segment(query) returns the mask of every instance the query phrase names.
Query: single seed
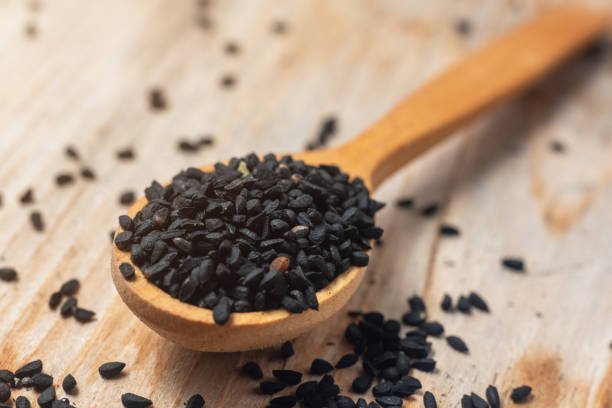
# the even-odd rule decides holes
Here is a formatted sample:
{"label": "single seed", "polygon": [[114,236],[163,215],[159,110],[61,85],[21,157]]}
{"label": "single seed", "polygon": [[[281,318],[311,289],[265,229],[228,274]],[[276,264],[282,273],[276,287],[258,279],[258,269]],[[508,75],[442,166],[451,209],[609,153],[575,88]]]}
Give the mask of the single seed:
{"label": "single seed", "polygon": [[281,349],[281,355],[284,360],[286,360],[295,354],[292,343],[289,341],[287,341],[282,344]]}
{"label": "single seed", "polygon": [[358,362],[359,357],[355,354],[351,353],[343,356],[340,359],[336,364],[335,368],[338,369],[343,369],[349,367],[353,365]]}
{"label": "single seed", "polygon": [[461,352],[466,353],[470,352],[467,346],[463,340],[457,336],[452,335],[446,337],[446,340],[449,346],[455,350]]}
{"label": "single seed", "polygon": [[229,42],[225,44],[224,49],[226,54],[230,55],[234,55],[239,53],[240,49],[239,45],[237,43],[233,42]]}
{"label": "single seed", "polygon": [[32,384],[37,391],[41,391],[53,385],[53,377],[49,375],[42,373],[38,373],[32,376]]}
{"label": "single seed", "polygon": [[506,257],[501,259],[502,266],[506,267],[506,268],[514,271],[523,272],[525,269],[524,261],[522,259],[518,258],[508,257]]}
{"label": "single seed", "polygon": [[481,296],[475,292],[471,292],[468,299],[470,304],[474,307],[485,312],[489,312],[489,309],[487,304]]}
{"label": "single seed", "polygon": [[77,306],[77,299],[73,297],[70,297],[63,303],[60,309],[60,313],[63,317],[67,317],[72,315]]}
{"label": "single seed", "polygon": [[408,299],[408,302],[410,306],[411,311],[423,311],[423,313],[426,309],[425,303],[421,297],[417,295],[414,295]]}
{"label": "single seed", "polygon": [[465,393],[462,397],[461,402],[461,408],[474,408],[472,402],[471,396],[469,395],[465,395]]}
{"label": "single seed", "polygon": [[16,400],[15,401],[15,408],[31,408],[31,405],[29,400],[24,396],[18,396]]}
{"label": "single seed", "polygon": [[491,407],[492,408],[500,408],[501,405],[498,391],[496,387],[492,385],[489,385],[486,390],[486,396],[487,400]]}
{"label": "single seed", "polygon": [[133,278],[135,274],[135,268],[129,263],[124,262],[119,265],[119,269],[121,274],[124,278],[124,279],[129,280]]}
{"label": "single seed", "polygon": [[242,371],[251,378],[255,380],[259,380],[264,376],[260,367],[256,362],[251,361],[246,363],[242,366]]}
{"label": "single seed", "polygon": [[322,359],[317,358],[312,361],[310,371],[311,374],[318,375],[324,374],[333,370],[334,368],[332,364],[327,361]]}
{"label": "single seed", "polygon": [[75,160],[79,160],[80,158],[77,149],[70,145],[65,148],[65,153],[67,157]]}
{"label": "single seed", "polygon": [[35,230],[39,232],[43,232],[45,227],[42,215],[39,211],[34,211],[30,214],[30,218],[32,225]]}
{"label": "single seed", "polygon": [[442,226],[441,224],[439,231],[441,235],[450,236],[459,236],[460,232],[458,228],[452,225],[447,224],[443,224]]}
{"label": "single seed", "polygon": [[520,402],[525,400],[531,393],[532,389],[530,386],[524,385],[513,389],[510,396],[513,401],[516,402]]}
{"label": "single seed", "polygon": [[462,295],[461,295],[458,300],[457,305],[457,309],[461,312],[467,314],[471,313],[471,304],[468,298]]}
{"label": "single seed", "polygon": [[428,372],[432,371],[435,369],[436,361],[430,358],[418,358],[420,359],[415,359],[412,363],[411,367],[421,371]]}
{"label": "single seed", "polygon": [[70,184],[74,181],[74,177],[72,174],[68,173],[61,173],[56,176],[56,184],[59,186],[63,186],[69,184]]}
{"label": "single seed", "polygon": [[352,384],[352,389],[355,393],[362,394],[366,392],[370,387],[372,383],[372,378],[371,376],[366,374],[367,375],[362,375],[356,378],[355,379]]}
{"label": "single seed", "polygon": [[463,36],[467,36],[471,33],[472,29],[472,25],[471,21],[465,18],[462,18],[457,20],[454,24],[455,31],[460,35]]}
{"label": "single seed", "polygon": [[19,199],[20,203],[25,205],[30,204],[34,202],[34,195],[33,190],[32,188],[28,188],[20,197]]}
{"label": "single seed", "polygon": [[149,101],[151,110],[156,111],[166,110],[168,104],[167,103],[165,95],[162,89],[158,88],[155,88],[150,91],[149,96]]}
{"label": "single seed", "polygon": [[135,158],[135,154],[132,148],[128,147],[117,151],[117,158],[121,160],[130,160],[134,158]]}
{"label": "single seed", "polygon": [[222,75],[221,82],[222,87],[226,88],[230,88],[234,86],[236,82],[236,80],[234,76],[230,74],[227,74],[223,76]]}
{"label": "single seed", "polygon": [[136,199],[135,194],[133,191],[126,191],[122,193],[121,193],[119,197],[119,203],[122,205],[131,205],[135,200]]}
{"label": "single seed", "polygon": [[424,322],[418,327],[430,336],[440,336],[444,331],[444,327],[438,322]]}
{"label": "single seed", "polygon": [[471,398],[472,406],[475,408],[488,408],[489,406],[487,402],[482,398],[476,394],[472,392],[471,394]]}
{"label": "single seed", "polygon": [[31,362],[30,362],[25,365],[17,370],[14,374],[15,377],[18,378],[30,377],[35,374],[40,373],[42,370],[43,365],[41,360],[36,360]]}
{"label": "single seed", "polygon": [[185,405],[185,408],[203,408],[205,404],[205,401],[201,394],[193,394],[188,400]]}
{"label": "single seed", "polygon": [[402,404],[402,400],[400,397],[394,396],[379,396],[381,397],[376,397],[376,401],[384,407],[394,407],[401,406]]}
{"label": "single seed", "polygon": [[108,362],[101,365],[98,370],[100,375],[104,378],[107,379],[113,378],[119,375],[124,368],[126,363],[120,362]]}
{"label": "single seed", "polygon": [[10,383],[14,378],[14,373],[9,370],[5,369],[0,369],[0,382]]}
{"label": "single seed", "polygon": [[565,145],[561,142],[557,140],[555,140],[550,142],[549,146],[552,152],[553,151],[555,153],[564,153],[565,151]]}
{"label": "single seed", "polygon": [[10,268],[4,267],[6,268],[0,268],[0,280],[4,281],[9,282],[13,281],[17,279],[17,273],[15,269],[14,268]]}
{"label": "single seed", "polygon": [[213,308],[213,317],[216,324],[220,325],[224,325],[229,319],[231,315],[231,306],[229,302],[225,301],[221,301]]}
{"label": "single seed", "polygon": [[271,395],[279,392],[283,390],[287,386],[285,383],[278,381],[264,381],[260,383],[260,389],[261,393],[267,395]]}
{"label": "single seed", "polygon": [[82,169],[81,167],[80,173],[83,178],[87,180],[94,180],[97,178],[93,169],[89,167],[83,167]]}
{"label": "single seed", "polygon": [[38,404],[42,407],[46,407],[50,406],[52,402],[56,399],[56,395],[55,390],[53,386],[50,386],[44,390],[39,396],[37,400]]}
{"label": "single seed", "polygon": [[452,300],[450,296],[451,295],[446,294],[445,293],[442,301],[440,305],[442,310],[449,312],[452,308]]}
{"label": "single seed", "polygon": [[74,390],[77,385],[77,382],[75,378],[70,374],[69,374],[63,379],[62,386],[63,390],[67,393],[69,393]]}
{"label": "single seed", "polygon": [[69,296],[75,294],[78,290],[80,286],[80,282],[76,279],[72,279],[61,285],[60,292],[62,295]]}
{"label": "single seed", "polygon": [[287,23],[281,20],[278,20],[273,23],[272,28],[273,33],[278,34],[283,34],[287,32],[288,27]]}
{"label": "single seed", "polygon": [[83,323],[91,321],[94,317],[95,316],[95,312],[91,311],[78,307],[74,310],[74,316],[76,320]]}
{"label": "single seed", "polygon": [[414,201],[412,198],[403,198],[396,201],[396,205],[397,207],[406,209],[411,208],[413,207]]}
{"label": "single seed", "polygon": [[434,396],[431,392],[427,391],[426,391],[423,398],[425,408],[437,408],[437,403]]}
{"label": "single seed", "polygon": [[11,395],[11,391],[9,387],[6,383],[2,382],[0,382],[0,402],[5,402],[9,400]]}
{"label": "single seed", "polygon": [[144,397],[131,393],[126,393],[121,396],[121,402],[125,408],[144,408],[148,407],[152,405],[152,401]]}
{"label": "single seed", "polygon": [[295,385],[300,383],[303,375],[299,372],[292,370],[273,370],[272,372],[274,376],[280,381],[285,383],[289,385]]}
{"label": "single seed", "polygon": [[432,217],[437,214],[437,213],[439,209],[439,204],[437,203],[431,203],[426,206],[421,210],[421,214],[425,217]]}

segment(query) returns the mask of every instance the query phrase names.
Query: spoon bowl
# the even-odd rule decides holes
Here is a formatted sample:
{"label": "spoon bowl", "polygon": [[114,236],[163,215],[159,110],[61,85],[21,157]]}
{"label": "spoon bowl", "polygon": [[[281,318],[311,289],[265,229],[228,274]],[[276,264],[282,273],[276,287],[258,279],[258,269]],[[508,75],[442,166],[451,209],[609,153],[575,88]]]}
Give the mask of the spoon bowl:
{"label": "spoon bowl", "polygon": [[[397,169],[445,139],[461,126],[487,109],[523,90],[599,35],[606,28],[606,16],[575,5],[566,5],[511,32],[454,66],[402,101],[386,115],[359,136],[338,148],[294,154],[294,159],[300,159],[311,165],[335,164],[352,177],[361,177],[370,191]],[[112,279],[122,299],[138,318],[162,336],[187,348],[204,351],[224,352],[257,349],[279,344],[309,330],[341,309],[356,290],[364,275],[365,268],[350,267],[317,293],[319,311],[309,310],[299,314],[292,314],[284,310],[243,313],[232,313],[229,321],[223,326],[215,324],[211,310],[195,306],[175,299],[146,279],[139,268],[135,265],[135,278],[125,281],[118,268],[122,262],[131,263],[129,252],[123,252],[113,246],[111,264]],[[129,209],[128,214],[132,217],[147,204],[144,196]],[[213,165],[201,167],[202,171],[212,171]]]}

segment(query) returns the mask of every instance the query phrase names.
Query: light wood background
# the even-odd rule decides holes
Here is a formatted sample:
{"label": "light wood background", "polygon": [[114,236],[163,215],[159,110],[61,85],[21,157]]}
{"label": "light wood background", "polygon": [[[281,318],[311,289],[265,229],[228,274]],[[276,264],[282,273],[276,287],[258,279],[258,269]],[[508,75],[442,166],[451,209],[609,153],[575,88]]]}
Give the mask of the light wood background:
{"label": "light wood background", "polygon": [[[272,351],[226,354],[205,354],[185,350],[162,339],[133,317],[116,294],[109,274],[109,233],[123,209],[116,201],[124,189],[142,190],[153,178],[165,180],[179,169],[253,151],[300,151],[314,135],[323,116],[334,114],[340,119],[335,145],[358,133],[412,89],[497,34],[558,3],[554,1],[313,1],[215,1],[205,7],[194,1],[153,0],[88,2],[72,0],[0,0],[0,186],[4,204],[0,210],[0,265],[18,268],[19,282],[0,282],[0,367],[14,369],[37,357],[58,382],[70,371],[79,383],[77,407],[120,406],[120,393],[132,392],[151,398],[157,407],[180,407],[192,393],[201,393],[211,407],[264,407],[268,399],[255,393],[256,383],[238,375],[238,367],[250,359],[261,363],[266,373],[283,365]],[[487,384],[495,383],[508,406],[510,387],[531,384],[535,397],[527,407],[612,407],[612,160],[612,53],[608,47],[603,56],[575,61],[528,94],[468,127],[460,136],[399,172],[375,194],[390,204],[378,219],[385,229],[384,246],[374,251],[367,278],[346,309],[380,310],[397,319],[407,308],[406,297],[417,292],[425,297],[432,318],[443,323],[447,333],[460,335],[472,350],[468,356],[454,352],[440,340],[433,339],[438,368],[434,374],[416,373],[442,407],[458,407],[461,395],[473,391],[483,395]],[[342,335],[349,318],[343,313],[293,343],[297,353],[284,366],[305,371],[316,356],[335,361],[348,349]],[[83,325],[48,310],[48,297],[65,279],[80,278],[79,304],[97,311],[97,321]],[[57,188],[53,177],[59,172],[79,169],[62,154],[66,145],[73,144],[98,175],[98,180]],[[472,290],[482,293],[493,312],[444,315],[438,305],[445,291],[456,297]],[[217,145],[192,156],[177,152],[176,141],[183,135],[194,138],[203,133],[214,134]],[[423,219],[416,210],[398,210],[392,202],[403,195],[416,198],[417,208],[434,201],[443,203],[443,211],[435,219]],[[148,109],[146,95],[151,86],[164,87],[170,109],[156,114]],[[121,360],[128,364],[121,379],[103,381],[96,371],[101,362]],[[525,257],[528,273],[518,274],[500,269],[499,259],[507,254]],[[34,233],[29,222],[29,211],[41,209],[47,225],[45,233]],[[349,393],[351,380],[360,372],[357,366],[335,374],[343,393]],[[460,238],[440,238],[436,232],[441,222],[451,222],[463,230]],[[114,153],[125,146],[136,146],[136,161],[118,163]],[[471,36],[458,36],[453,23],[465,16],[474,23]],[[34,186],[36,203],[27,208],[18,204],[18,196],[29,186]],[[234,73],[238,86],[228,91],[219,86],[221,76]],[[236,57],[224,54],[222,46],[231,39],[242,47]],[[274,35],[270,27],[279,19],[289,24],[285,35]],[[549,146],[554,139],[566,144],[565,154],[553,154]],[[204,11],[213,24],[209,29],[197,24]],[[421,391],[404,406],[422,407]],[[35,392],[22,390],[14,393],[35,400]],[[31,23],[38,29],[32,38],[24,33]],[[591,1],[612,11],[610,1]]]}

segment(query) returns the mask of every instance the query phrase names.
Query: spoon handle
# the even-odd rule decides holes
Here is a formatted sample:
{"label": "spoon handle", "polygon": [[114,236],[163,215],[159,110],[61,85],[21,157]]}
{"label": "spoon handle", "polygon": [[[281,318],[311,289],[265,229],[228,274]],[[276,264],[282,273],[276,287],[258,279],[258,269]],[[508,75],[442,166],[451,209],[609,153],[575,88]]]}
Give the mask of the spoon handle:
{"label": "spoon handle", "polygon": [[524,89],[596,37],[605,27],[605,16],[577,5],[567,5],[534,20],[503,36],[455,65],[409,96],[359,136],[337,149],[344,164],[350,165],[353,174],[361,175],[375,187],[401,166],[443,140],[461,126],[488,108]]}

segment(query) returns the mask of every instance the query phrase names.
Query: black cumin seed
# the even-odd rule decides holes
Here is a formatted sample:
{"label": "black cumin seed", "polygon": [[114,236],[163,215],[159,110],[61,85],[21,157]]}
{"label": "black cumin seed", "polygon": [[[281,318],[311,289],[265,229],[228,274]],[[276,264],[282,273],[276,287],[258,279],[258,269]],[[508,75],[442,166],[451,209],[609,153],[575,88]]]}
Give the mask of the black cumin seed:
{"label": "black cumin seed", "polygon": [[61,285],[60,292],[62,295],[69,296],[75,294],[78,290],[80,286],[80,282],[76,279],[72,279]]}
{"label": "black cumin seed", "polygon": [[431,392],[427,391],[426,391],[423,398],[425,408],[437,408],[437,403],[434,396]]}
{"label": "black cumin seed", "polygon": [[471,395],[471,401],[474,408],[488,408],[488,403],[482,398],[476,394],[472,392]]}
{"label": "black cumin seed", "polygon": [[256,362],[251,361],[246,363],[242,366],[242,371],[251,378],[255,380],[259,380],[264,376],[260,367]]}
{"label": "black cumin seed", "polygon": [[151,110],[156,111],[166,110],[168,104],[163,90],[159,88],[155,88],[150,91],[149,96],[149,102]]}
{"label": "black cumin seed", "polygon": [[30,401],[24,396],[18,396],[16,400],[15,401],[15,408],[30,408],[31,406]]}
{"label": "black cumin seed", "polygon": [[34,202],[34,193],[32,188],[28,188],[20,197],[19,199],[20,203],[25,205],[30,204]]}
{"label": "black cumin seed", "polygon": [[80,157],[77,150],[72,146],[67,146],[65,149],[65,153],[67,157],[75,160],[79,160]]}
{"label": "black cumin seed", "polygon": [[446,340],[449,346],[453,348],[455,350],[460,352],[467,353],[469,352],[468,348],[464,341],[460,338],[456,336],[451,335],[446,337]]}
{"label": "black cumin seed", "polygon": [[0,369],[0,382],[10,383],[14,378],[14,373],[9,370],[5,369]]}
{"label": "black cumin seed", "polygon": [[125,408],[144,408],[148,407],[152,405],[152,401],[144,397],[131,393],[126,393],[121,396],[121,402]]}
{"label": "black cumin seed", "polygon": [[43,373],[39,373],[32,376],[32,384],[36,390],[40,392],[41,391],[53,385],[53,377],[49,375]]}
{"label": "black cumin seed", "polygon": [[89,167],[83,167],[82,169],[81,167],[80,173],[83,178],[87,180],[94,180],[97,178],[93,169]]}
{"label": "black cumin seed", "polygon": [[565,151],[565,145],[561,142],[557,140],[553,140],[555,141],[551,141],[549,145],[551,151],[557,153],[564,153]]}
{"label": "black cumin seed", "polygon": [[287,341],[282,344],[281,349],[281,355],[282,359],[286,360],[295,354],[291,341]]}
{"label": "black cumin seed", "polygon": [[202,135],[198,141],[198,145],[201,146],[210,146],[214,144],[214,139],[212,136],[208,135],[204,135],[203,137]]}
{"label": "black cumin seed", "polygon": [[430,358],[418,358],[420,359],[415,359],[412,363],[411,367],[421,371],[428,372],[432,371],[435,369],[436,361]]}
{"label": "black cumin seed", "polygon": [[202,395],[198,394],[193,394],[188,400],[185,405],[185,408],[203,408],[205,404],[205,401]]}
{"label": "black cumin seed", "polygon": [[333,370],[334,368],[332,364],[325,360],[317,358],[312,361],[310,369],[310,373],[315,375],[319,375],[327,373]]}
{"label": "black cumin seed", "polygon": [[95,316],[95,312],[91,311],[81,308],[77,307],[74,311],[74,316],[76,320],[83,323],[91,321],[94,317]]}
{"label": "black cumin seed", "polygon": [[408,299],[408,304],[410,305],[411,311],[425,311],[426,309],[425,303],[421,297],[417,295],[414,295]]}
{"label": "black cumin seed", "polygon": [[472,402],[471,397],[468,395],[463,394],[461,401],[461,408],[474,408]]}
{"label": "black cumin seed", "polygon": [[267,395],[271,395],[281,391],[286,388],[287,385],[285,383],[278,381],[262,381],[260,384],[260,389],[261,393]]}
{"label": "black cumin seed", "polygon": [[367,375],[363,375],[356,377],[352,383],[352,389],[355,393],[362,394],[366,392],[370,387],[372,383],[372,379],[373,380],[371,376],[366,374]]}
{"label": "black cumin seed", "polygon": [[60,309],[60,313],[63,317],[67,317],[72,315],[77,306],[77,299],[73,297],[70,297],[63,303]]}
{"label": "black cumin seed", "polygon": [[13,268],[3,267],[5,268],[0,268],[0,280],[4,281],[9,282],[13,281],[17,279],[17,273],[15,269]]}
{"label": "black cumin seed", "polygon": [[135,153],[131,147],[127,147],[117,151],[117,158],[121,160],[130,160],[134,158],[135,157]]}
{"label": "black cumin seed", "polygon": [[383,396],[379,397],[376,397],[376,401],[384,407],[394,407],[401,406],[402,404],[402,400],[400,397],[394,396]]}
{"label": "black cumin seed", "polygon": [[276,20],[272,25],[272,32],[276,34],[282,34],[286,33],[288,29],[288,24],[284,21],[280,20]]}
{"label": "black cumin seed", "polygon": [[457,20],[454,24],[454,28],[457,33],[462,36],[467,36],[471,34],[472,29],[472,25],[471,21],[465,18],[462,18]]}
{"label": "black cumin seed", "polygon": [[295,396],[285,395],[287,396],[282,396],[271,399],[269,407],[276,408],[290,408],[296,405],[298,401],[298,400]]}
{"label": "black cumin seed", "polygon": [[55,180],[57,185],[59,186],[63,186],[69,184],[70,184],[74,181],[74,177],[72,174],[68,173],[61,173],[56,176]]}
{"label": "black cumin seed", "polygon": [[122,205],[130,205],[135,201],[136,197],[134,192],[132,191],[125,191],[120,194],[119,199],[119,203]]}
{"label": "black cumin seed", "polygon": [[180,140],[178,143],[178,147],[180,151],[187,152],[197,152],[198,150],[198,145],[187,140]]}
{"label": "black cumin seed", "polygon": [[467,314],[471,313],[471,304],[468,298],[462,295],[461,295],[458,300],[457,305],[457,309],[461,312]]}
{"label": "black cumin seed", "polygon": [[50,308],[52,309],[56,309],[59,305],[61,302],[62,298],[62,294],[58,291],[59,292],[55,292],[51,295],[48,303]]}
{"label": "black cumin seed", "polygon": [[402,317],[402,320],[404,324],[412,326],[418,326],[424,322],[425,320],[425,315],[423,311],[413,311],[405,313]]}
{"label": "black cumin seed", "polygon": [[108,362],[101,365],[98,370],[100,375],[104,378],[107,379],[113,378],[120,374],[125,367],[125,363],[121,362]]}
{"label": "black cumin seed", "polygon": [[437,203],[431,203],[426,206],[421,210],[421,214],[425,217],[431,217],[437,214],[437,213],[439,209],[439,204]]}
{"label": "black cumin seed", "polygon": [[391,394],[393,385],[389,382],[386,381],[376,385],[372,390],[372,393],[376,396],[382,396]]}
{"label": "black cumin seed", "polygon": [[36,374],[41,372],[43,366],[41,360],[36,360],[31,362],[30,362],[25,365],[17,370],[13,375],[17,378],[30,377]]}
{"label": "black cumin seed", "polygon": [[63,390],[67,393],[69,393],[74,390],[77,384],[77,382],[75,378],[70,374],[69,374],[63,379],[62,386]]}
{"label": "black cumin seed", "polygon": [[513,389],[510,396],[513,401],[516,402],[520,402],[525,400],[530,394],[532,390],[531,386],[524,385]]}
{"label": "black cumin seed", "polygon": [[524,261],[520,258],[510,257],[506,257],[501,260],[501,262],[502,266],[506,267],[508,269],[521,272],[525,270],[525,268]]}
{"label": "black cumin seed", "polygon": [[476,308],[483,311],[488,312],[489,310],[487,303],[482,298],[480,295],[475,292],[471,292],[468,299],[471,305]]}
{"label": "black cumin seed", "polygon": [[47,407],[56,399],[56,395],[55,390],[53,386],[49,386],[51,387],[46,388],[39,396],[37,400],[38,404],[42,407]]}
{"label": "black cumin seed", "polygon": [[397,207],[406,209],[411,208],[413,207],[414,201],[412,198],[403,198],[396,201],[396,205]]}
{"label": "black cumin seed", "polygon": [[45,226],[44,223],[42,215],[39,211],[33,211],[30,215],[30,219],[33,227],[36,231],[40,232],[44,231]]}
{"label": "black cumin seed", "polygon": [[119,265],[119,269],[121,274],[124,278],[124,279],[129,280],[133,278],[135,274],[135,268],[129,263],[124,262]]}
{"label": "black cumin seed", "polygon": [[452,300],[450,296],[451,295],[446,294],[445,293],[442,301],[440,305],[442,310],[446,311],[450,311],[452,308]]}
{"label": "black cumin seed", "polygon": [[486,390],[486,396],[487,400],[491,407],[492,408],[500,408],[501,405],[498,391],[496,387],[492,385],[489,385]]}
{"label": "black cumin seed", "polygon": [[213,317],[216,324],[223,325],[228,321],[231,315],[231,305],[229,301],[225,301],[221,300],[213,309]]}
{"label": "black cumin seed", "polygon": [[452,225],[447,224],[443,224],[442,226],[441,224],[439,231],[441,235],[450,236],[459,236],[460,234],[460,230],[456,227]]}
{"label": "black cumin seed", "polygon": [[430,336],[440,336],[444,331],[444,327],[438,322],[424,322],[418,327]]}
{"label": "black cumin seed", "polygon": [[222,87],[226,88],[230,88],[234,86],[236,82],[236,80],[234,76],[230,74],[227,74],[223,76],[222,75],[221,82]]}
{"label": "black cumin seed", "polygon": [[296,385],[300,383],[302,378],[302,373],[292,370],[273,370],[272,372],[274,377],[275,377],[280,381],[285,383],[289,385]]}
{"label": "black cumin seed", "polygon": [[9,387],[6,383],[0,382],[0,402],[5,402],[9,400],[11,395],[11,391]]}
{"label": "black cumin seed", "polygon": [[356,354],[351,353],[343,356],[340,359],[336,364],[335,368],[338,369],[342,369],[347,368],[352,366],[357,362],[359,358]]}
{"label": "black cumin seed", "polygon": [[239,53],[240,49],[239,45],[235,42],[230,41],[225,44],[224,49],[225,53],[229,55],[235,55]]}

